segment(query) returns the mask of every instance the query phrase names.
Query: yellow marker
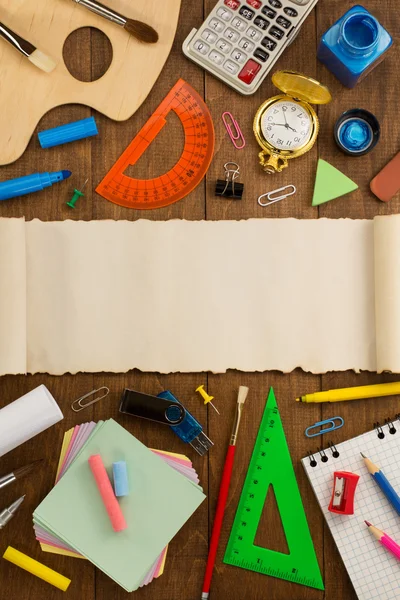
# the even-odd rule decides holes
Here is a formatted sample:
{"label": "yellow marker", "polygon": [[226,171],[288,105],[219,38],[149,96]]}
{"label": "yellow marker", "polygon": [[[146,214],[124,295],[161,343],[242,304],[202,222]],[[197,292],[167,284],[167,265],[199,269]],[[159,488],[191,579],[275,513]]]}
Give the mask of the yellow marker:
{"label": "yellow marker", "polygon": [[63,591],[67,590],[71,582],[71,580],[51,569],[13,548],[9,546],[3,555],[3,558],[25,570],[52,585]]}
{"label": "yellow marker", "polygon": [[308,394],[296,399],[297,402],[310,403],[347,401],[352,400],[371,398],[387,396],[400,394],[400,382],[394,382],[392,383],[386,383],[346,388]]}
{"label": "yellow marker", "polygon": [[218,414],[220,414],[218,410],[211,401],[215,398],[214,397],[209,395],[204,389],[204,385],[201,385],[195,390],[203,397],[205,405],[209,403],[214,409]]}

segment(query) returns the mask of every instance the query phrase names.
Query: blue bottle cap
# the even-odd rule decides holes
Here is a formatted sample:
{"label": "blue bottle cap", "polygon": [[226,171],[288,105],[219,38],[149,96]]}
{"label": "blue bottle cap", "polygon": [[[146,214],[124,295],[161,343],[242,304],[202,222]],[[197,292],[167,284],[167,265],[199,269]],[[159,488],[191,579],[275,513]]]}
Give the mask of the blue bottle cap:
{"label": "blue bottle cap", "polygon": [[335,125],[334,132],[335,141],[341,150],[345,153],[352,156],[361,156],[371,151],[380,139],[380,126],[378,121],[372,113],[363,109],[351,109],[340,116]]}
{"label": "blue bottle cap", "polygon": [[78,140],[97,135],[98,131],[94,117],[90,117],[85,119],[70,123],[51,129],[39,132],[38,135],[39,141],[42,148],[49,148],[72,142]]}

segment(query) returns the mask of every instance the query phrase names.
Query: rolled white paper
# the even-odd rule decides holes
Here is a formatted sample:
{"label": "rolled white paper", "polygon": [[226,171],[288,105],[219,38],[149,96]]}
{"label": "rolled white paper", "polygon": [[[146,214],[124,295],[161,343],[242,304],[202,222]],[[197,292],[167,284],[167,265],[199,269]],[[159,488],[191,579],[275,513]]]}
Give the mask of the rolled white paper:
{"label": "rolled white paper", "polygon": [[63,419],[63,415],[57,403],[44,384],[38,387],[6,406],[0,410],[0,457],[37,435],[56,423]]}

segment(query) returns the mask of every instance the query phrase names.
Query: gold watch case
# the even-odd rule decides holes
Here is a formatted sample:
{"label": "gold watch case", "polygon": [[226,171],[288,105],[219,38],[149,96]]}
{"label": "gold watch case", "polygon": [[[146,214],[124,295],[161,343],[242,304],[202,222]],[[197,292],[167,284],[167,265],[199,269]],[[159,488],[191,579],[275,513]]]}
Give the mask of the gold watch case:
{"label": "gold watch case", "polygon": [[[316,113],[310,103],[323,104],[330,102],[331,96],[328,89],[312,78],[290,71],[279,71],[272,76],[273,84],[285,93],[270,98],[261,105],[255,116],[253,128],[256,139],[262,150],[259,154],[260,164],[266,173],[271,174],[281,171],[288,166],[288,160],[299,157],[309,151],[313,146],[317,138],[319,130],[319,121]],[[311,126],[308,139],[300,146],[293,150],[285,150],[278,148],[265,139],[262,129],[262,119],[265,112],[274,104],[283,101],[289,101],[298,104],[308,115],[311,121]]]}

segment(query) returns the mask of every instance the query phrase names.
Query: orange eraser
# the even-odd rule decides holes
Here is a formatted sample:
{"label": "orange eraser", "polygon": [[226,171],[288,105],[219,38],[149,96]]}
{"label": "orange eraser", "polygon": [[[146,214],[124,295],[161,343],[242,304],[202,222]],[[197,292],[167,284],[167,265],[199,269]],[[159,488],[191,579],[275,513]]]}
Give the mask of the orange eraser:
{"label": "orange eraser", "polygon": [[127,525],[123,514],[110,482],[108,475],[101,457],[100,455],[92,455],[88,460],[89,465],[94,477],[100,494],[112,525],[114,531],[118,532],[127,529]]}
{"label": "orange eraser", "polygon": [[400,151],[376,176],[370,183],[370,188],[374,195],[383,202],[387,202],[392,199],[395,194],[400,190]]}

